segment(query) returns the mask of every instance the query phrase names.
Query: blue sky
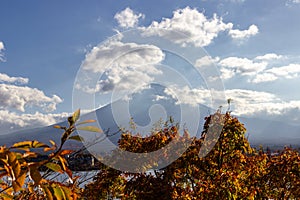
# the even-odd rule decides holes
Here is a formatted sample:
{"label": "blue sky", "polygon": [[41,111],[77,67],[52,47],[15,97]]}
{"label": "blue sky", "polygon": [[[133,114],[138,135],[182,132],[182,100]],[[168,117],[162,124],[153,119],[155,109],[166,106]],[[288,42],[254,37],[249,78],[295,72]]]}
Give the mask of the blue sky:
{"label": "blue sky", "polygon": [[[300,83],[300,11],[300,0],[220,0],[166,1],[168,0],[150,1],[127,0],[121,1],[89,1],[84,3],[80,1],[8,1],[1,1],[0,14],[0,124],[3,133],[34,126],[48,125],[57,122],[69,115],[72,111],[72,92],[78,70],[94,60],[88,60],[94,54],[101,52],[101,43],[118,32],[138,28],[149,29],[154,26],[178,31],[181,27],[185,27],[183,31],[191,36],[187,44],[196,46],[205,49],[210,56],[209,60],[214,61],[220,73],[225,89],[226,97],[233,99],[234,113],[240,116],[270,118],[295,123],[300,122],[300,93],[298,87]],[[203,102],[203,97],[182,88],[177,88],[178,95],[184,95],[197,102]],[[110,83],[115,86],[123,84],[124,77],[118,77],[122,81]],[[183,45],[183,41],[178,40],[176,44]],[[155,57],[159,63],[161,57]],[[203,27],[206,22],[209,27]],[[198,94],[202,94],[199,88]]]}

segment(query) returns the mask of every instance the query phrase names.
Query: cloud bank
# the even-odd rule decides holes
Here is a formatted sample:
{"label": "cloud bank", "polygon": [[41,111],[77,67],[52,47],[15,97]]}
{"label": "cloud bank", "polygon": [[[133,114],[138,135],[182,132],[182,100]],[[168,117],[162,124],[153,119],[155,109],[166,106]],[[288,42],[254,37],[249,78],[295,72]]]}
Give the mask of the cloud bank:
{"label": "cloud bank", "polygon": [[[33,88],[26,86],[30,79],[21,77],[12,77],[6,74],[0,73],[0,124],[2,129],[1,134],[6,132],[13,131],[17,130],[21,128],[41,126],[53,124],[66,117],[67,113],[56,114],[50,113],[56,110],[56,106],[63,101],[60,97],[56,95],[48,96],[42,91],[36,88]],[[39,110],[33,114],[28,111],[33,109]]]}

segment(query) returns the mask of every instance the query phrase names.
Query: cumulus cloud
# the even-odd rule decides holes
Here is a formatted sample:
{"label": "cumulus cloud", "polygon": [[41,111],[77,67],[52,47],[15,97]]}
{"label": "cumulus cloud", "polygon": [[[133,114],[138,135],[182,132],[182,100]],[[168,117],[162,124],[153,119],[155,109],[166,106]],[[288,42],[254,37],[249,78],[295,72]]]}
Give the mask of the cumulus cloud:
{"label": "cumulus cloud", "polygon": [[26,107],[38,107],[43,109],[44,111],[49,112],[56,110],[56,106],[57,104],[62,102],[62,99],[56,95],[54,95],[51,97],[46,96],[43,91],[39,90],[35,88],[31,88],[26,86],[20,86],[4,84],[0,84],[0,94],[1,92],[0,101],[0,108],[1,110],[6,109],[14,109],[23,112],[25,112]]}
{"label": "cumulus cloud", "polygon": [[[196,46],[206,46],[210,44],[218,35],[221,31],[229,30],[233,27],[233,23],[224,23],[222,18],[217,16],[216,14],[211,18],[209,19],[202,13],[195,9],[189,8],[191,7],[187,7],[183,9],[174,10],[172,18],[162,18],[161,22],[153,21],[151,25],[145,29],[145,33],[151,35],[158,35],[180,44],[184,45],[188,44],[192,44]],[[174,32],[179,32],[184,34],[182,35],[178,34],[174,34]],[[169,31],[163,31],[167,29]]]}
{"label": "cumulus cloud", "polygon": [[0,62],[1,62],[5,61],[4,57],[3,52],[5,49],[4,43],[1,41],[0,42]]}
{"label": "cumulus cloud", "polygon": [[174,85],[168,87],[164,90],[165,94],[170,95],[172,98],[177,99],[177,104],[185,104],[193,106],[197,106],[199,104],[209,105],[211,98],[211,94],[209,90],[208,89],[200,88],[190,88],[186,86],[184,87],[179,87]]}
{"label": "cumulus cloud", "polygon": [[259,33],[259,30],[257,26],[255,25],[251,25],[247,30],[243,30],[233,29],[229,30],[229,35],[234,39],[243,39],[248,38],[255,35]]}
{"label": "cumulus cloud", "polygon": [[226,79],[230,78],[234,75],[240,75],[245,76],[245,75],[249,76],[250,75],[254,75],[258,72],[260,72],[264,70],[267,66],[268,63],[266,62],[254,62],[254,61],[247,58],[231,57],[227,57],[229,58],[222,59],[218,64],[221,68],[222,75],[224,79]]}
{"label": "cumulus cloud", "polygon": [[276,67],[266,70],[266,73],[271,73],[279,77],[281,77],[289,79],[299,77],[300,69],[300,64],[288,64],[290,65],[280,67]]}
{"label": "cumulus cloud", "polygon": [[28,78],[18,77],[11,77],[6,74],[0,73],[0,83],[12,83],[16,84],[14,83],[21,84],[26,84],[30,81],[29,80]]}
{"label": "cumulus cloud", "polygon": [[268,118],[279,118],[281,117],[283,121],[286,121],[287,116],[294,122],[300,122],[300,101],[295,100],[289,101],[285,101],[281,99],[272,93],[255,91],[251,90],[235,89],[230,90],[225,90],[226,97],[233,99],[232,103],[234,106],[233,113],[239,116],[253,117],[253,116],[257,117]]}
{"label": "cumulus cloud", "polygon": [[257,83],[268,82],[276,80],[280,78],[283,79],[291,79],[298,78],[300,75],[300,64],[295,64],[293,63],[288,65],[279,67],[273,67],[269,69],[265,70],[261,73],[257,74],[253,80],[254,83]]}
{"label": "cumulus cloud", "polygon": [[82,69],[88,72],[98,73],[104,75],[102,79],[98,82],[96,86],[92,86],[92,88],[84,82],[77,84],[77,89],[81,88],[85,91],[90,93],[99,92],[106,92],[114,90],[131,90],[139,86],[145,86],[153,80],[153,75],[161,74],[162,72],[155,67],[164,59],[165,55],[162,50],[155,46],[154,45],[130,43],[124,43],[118,40],[111,40],[106,43],[93,48],[86,56],[86,58],[82,65]]}
{"label": "cumulus cloud", "polygon": [[289,79],[298,78],[300,75],[300,64],[295,63],[291,63],[287,65],[279,67],[275,67],[275,65],[279,65],[283,59],[287,59],[289,57],[281,55],[278,55],[274,53],[271,53],[260,56],[258,56],[252,59],[235,57],[229,57],[221,60],[216,64],[220,67],[221,77],[224,81],[225,80],[229,79],[235,76],[249,76],[248,81],[254,83],[258,83],[269,82],[277,80],[280,78],[283,79]]}
{"label": "cumulus cloud", "polygon": [[247,38],[254,35],[258,34],[258,27],[255,25],[251,25],[248,30],[243,30],[233,29],[233,23],[225,23],[222,18],[214,14],[212,18],[207,18],[203,13],[189,7],[186,8],[175,10],[173,14],[172,18],[163,18],[160,22],[156,21],[153,21],[150,26],[145,28],[145,35],[158,35],[162,37],[166,38],[176,43],[180,44],[184,46],[188,44],[192,44],[198,47],[202,47],[207,46],[212,43],[219,33],[227,31],[230,36],[235,39],[240,39]]}
{"label": "cumulus cloud", "polygon": [[0,120],[1,134],[8,132],[15,131],[26,128],[31,128],[36,127],[45,126],[56,123],[62,121],[64,121],[69,115],[70,117],[70,113],[65,113],[67,112],[56,114],[48,113],[44,114],[44,113],[37,112],[33,114],[25,113],[20,114],[16,112],[12,112],[7,110],[0,110]]}
{"label": "cumulus cloud", "polygon": [[223,67],[223,68],[220,69],[221,74],[221,78],[222,80],[226,80],[231,78],[235,76],[236,74],[234,70]]}
{"label": "cumulus cloud", "polygon": [[[28,78],[18,77],[11,77],[6,74],[0,73],[0,125],[2,133],[7,132],[15,131],[22,128],[31,128],[39,126],[49,125],[55,123],[64,119],[69,114],[65,113],[57,114],[49,113],[56,110],[56,106],[63,101],[60,97],[56,95],[48,96],[42,91],[36,88],[32,88],[25,85],[29,82]],[[30,113],[29,110],[33,111],[33,110],[37,111],[34,114]]]}
{"label": "cumulus cloud", "polygon": [[269,82],[274,81],[278,79],[278,77],[271,73],[260,73],[262,74],[257,74],[252,81],[254,83]]}
{"label": "cumulus cloud", "polygon": [[56,110],[56,105],[62,102],[62,99],[56,95],[54,95],[51,97],[45,95],[44,92],[36,88],[32,88],[27,86],[14,85],[17,84],[28,84],[28,78],[18,77],[11,77],[6,74],[0,73],[0,110],[14,109],[18,111],[25,112],[27,107],[38,107],[43,109],[44,111],[49,112]]}
{"label": "cumulus cloud", "polygon": [[226,99],[232,99],[231,104],[231,109],[234,115],[246,117],[276,118],[282,117],[282,120],[286,120],[286,116],[291,116],[291,121],[296,122],[300,122],[300,101],[294,100],[288,101],[284,101],[274,94],[267,92],[257,91],[253,90],[239,89],[231,89],[223,91],[215,91],[213,94],[210,90],[203,88],[196,88],[180,87],[173,86],[166,88],[164,92],[168,95],[172,96],[172,98],[177,99],[177,104],[187,104],[193,106],[200,104],[211,106],[211,99],[224,98],[223,93]]}
{"label": "cumulus cloud", "polygon": [[[224,81],[225,80],[229,79],[235,76],[249,76],[248,81],[254,83],[271,82],[279,79],[280,78],[285,79],[289,79],[298,78],[300,75],[300,64],[295,63],[291,63],[287,65],[279,67],[275,66],[282,64],[282,60],[288,59],[288,56],[279,55],[274,53],[268,53],[268,54],[257,56],[252,59],[246,58],[232,57],[228,57],[220,60],[217,64],[220,67],[221,77]],[[210,59],[213,60],[213,58]]]}
{"label": "cumulus cloud", "polygon": [[140,18],[144,18],[145,16],[144,14],[140,13],[136,13],[128,7],[126,9],[122,11],[117,13],[114,17],[117,21],[120,27],[125,28],[131,28],[136,27]]}
{"label": "cumulus cloud", "polygon": [[265,61],[273,60],[277,60],[283,58],[283,57],[282,55],[278,55],[274,53],[270,53],[260,56],[258,56],[253,59],[258,60],[267,60]]}
{"label": "cumulus cloud", "polygon": [[206,67],[211,67],[209,66],[213,65],[219,61],[221,59],[218,57],[213,58],[210,56],[204,56],[196,60],[195,65],[195,67],[199,68]]}

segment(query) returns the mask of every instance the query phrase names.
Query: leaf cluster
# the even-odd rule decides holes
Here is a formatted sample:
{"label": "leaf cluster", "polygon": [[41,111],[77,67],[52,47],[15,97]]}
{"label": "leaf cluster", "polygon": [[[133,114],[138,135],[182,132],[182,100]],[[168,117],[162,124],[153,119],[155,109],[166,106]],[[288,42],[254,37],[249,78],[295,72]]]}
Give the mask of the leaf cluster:
{"label": "leaf cluster", "polygon": [[[170,152],[166,151],[162,154],[160,158],[153,157],[153,161],[146,172],[143,169],[140,173],[132,173],[125,171],[119,171],[109,167],[102,168],[92,183],[86,185],[83,197],[86,199],[105,199],[109,196],[113,198],[126,199],[218,199],[296,199],[300,198],[300,156],[297,151],[287,148],[278,154],[272,155],[261,150],[257,150],[251,147],[245,135],[246,130],[243,124],[239,122],[236,117],[231,116],[229,112],[223,114],[218,111],[210,116],[206,117],[201,138],[190,137],[187,130],[181,135],[178,130],[178,126],[172,124],[145,138],[127,132],[123,134],[119,142],[119,147],[124,150],[138,153],[142,153],[154,151],[165,148],[168,143],[175,140],[179,144],[188,142],[189,146],[185,152],[174,162],[166,167],[159,169],[155,168],[158,161],[165,158],[166,159],[170,156]],[[144,169],[145,166],[135,166],[138,168]],[[208,154],[205,156],[200,156],[203,152]],[[215,145],[208,151],[211,144]]]}
{"label": "leaf cluster", "polygon": [[[88,120],[76,123],[79,119],[80,115],[80,110],[76,110],[68,119],[69,127],[64,127],[56,125],[55,127],[65,131],[62,133],[61,142],[59,146],[52,140],[49,141],[50,145],[45,144],[36,140],[30,141],[23,141],[16,143],[9,147],[3,146],[0,147],[0,199],[6,200],[13,199],[46,199],[50,200],[55,199],[59,200],[76,199],[80,197],[82,190],[78,187],[77,182],[78,177],[74,177],[71,170],[68,167],[66,156],[71,154],[74,151],[63,149],[64,144],[68,139],[79,140],[83,140],[77,135],[73,135],[73,132],[77,129],[96,132],[102,132],[99,128],[91,126],[80,126],[84,124],[94,122],[94,120]],[[63,183],[51,180],[52,179],[45,179],[50,172],[65,174],[69,177],[69,183]],[[38,153],[37,149],[42,149],[44,155]],[[44,173],[40,170],[44,169]],[[40,157],[44,158],[41,161]]]}

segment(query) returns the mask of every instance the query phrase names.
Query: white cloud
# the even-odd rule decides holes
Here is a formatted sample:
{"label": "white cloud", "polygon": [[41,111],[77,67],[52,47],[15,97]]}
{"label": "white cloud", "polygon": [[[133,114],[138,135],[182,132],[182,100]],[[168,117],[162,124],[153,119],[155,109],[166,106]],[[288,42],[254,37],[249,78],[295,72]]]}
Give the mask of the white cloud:
{"label": "white cloud", "polygon": [[286,5],[293,4],[300,4],[300,0],[288,0],[286,3]]}
{"label": "white cloud", "polygon": [[234,89],[225,91],[227,98],[233,99],[232,103],[234,107],[233,110],[233,114],[240,116],[252,117],[271,118],[281,118],[281,120],[285,121],[289,119],[294,122],[300,122],[300,101],[284,101],[275,95],[267,92],[261,92],[250,90]]}
{"label": "white cloud", "polygon": [[118,40],[111,40],[106,43],[93,48],[86,56],[86,58],[82,65],[82,69],[87,72],[103,74],[106,75],[95,85],[89,86],[86,82],[78,83],[76,87],[90,93],[99,92],[106,92],[116,90],[131,90],[139,86],[145,86],[153,80],[153,75],[161,74],[162,72],[156,68],[156,64],[159,64],[165,57],[164,53],[157,47],[153,45],[141,45],[134,43],[124,43]]}
{"label": "white cloud", "polygon": [[220,70],[221,74],[221,79],[224,80],[229,79],[235,76],[236,74],[234,70],[225,68],[221,68]]}
{"label": "white cloud", "polygon": [[5,84],[0,84],[0,110],[14,109],[23,112],[25,112],[26,107],[38,107],[43,109],[44,111],[49,112],[56,110],[56,106],[57,104],[62,102],[62,99],[56,95],[54,95],[51,97],[46,96],[43,91],[39,90],[35,88],[31,88],[26,86],[20,86]]}
{"label": "white cloud", "polygon": [[209,66],[213,65],[219,61],[221,59],[218,57],[213,58],[210,56],[204,56],[196,60],[195,65],[195,67],[199,68],[206,67],[211,67]]}
{"label": "white cloud", "polygon": [[271,53],[260,56],[258,56],[253,59],[233,57],[224,58],[218,62],[218,66],[220,67],[221,77],[224,80],[229,79],[235,76],[241,75],[242,76],[249,76],[248,82],[256,83],[269,82],[277,80],[280,78],[290,79],[294,78],[298,78],[300,75],[300,64],[292,63],[288,65],[280,67],[269,67],[275,65],[273,64],[278,64],[283,58],[287,58],[287,56],[278,55],[274,53]]}
{"label": "white cloud", "polygon": [[145,17],[144,14],[138,13],[139,14],[133,13],[135,12],[128,7],[126,9],[116,14],[114,17],[117,21],[118,22],[120,27],[127,28],[132,28],[137,26],[139,18],[140,19]]}
{"label": "white cloud", "polygon": [[158,35],[162,37],[166,38],[176,43],[180,44],[184,46],[188,44],[193,44],[194,46],[201,47],[207,46],[212,43],[214,39],[218,36],[220,32],[228,31],[228,33],[232,38],[237,39],[241,39],[248,38],[257,34],[258,32],[258,27],[255,25],[251,25],[248,30],[243,30],[233,29],[233,23],[224,23],[222,17],[218,17],[215,13],[212,18],[208,18],[201,12],[194,8],[186,7],[186,8],[175,10],[173,14],[172,18],[164,18],[159,22],[154,20],[149,27],[144,27],[145,35]]}
{"label": "white cloud", "polygon": [[[172,18],[162,18],[161,22],[153,21],[151,25],[145,29],[145,34],[152,35],[158,35],[168,39],[176,43],[184,45],[188,44],[192,44],[196,46],[206,46],[212,43],[213,39],[217,37],[219,33],[223,31],[232,29],[233,25],[232,23],[224,23],[222,18],[214,14],[213,18],[208,19],[204,14],[195,9],[189,8],[191,7],[187,7],[183,9],[174,10]],[[178,34],[173,34],[177,32]],[[184,33],[180,35],[179,33]]]}
{"label": "white cloud", "polygon": [[[187,104],[192,106],[196,106],[198,104],[202,104],[207,106],[211,106],[211,101],[212,99],[216,100],[220,98],[232,99],[231,104],[231,109],[234,115],[246,117],[270,118],[281,118],[284,122],[288,118],[295,122],[300,122],[300,101],[295,100],[289,101],[284,101],[274,94],[271,93],[252,90],[238,89],[233,89],[222,91],[217,92],[215,91],[213,92],[207,89],[201,88],[195,88],[191,89],[187,87],[181,87],[171,86],[166,88],[164,92],[168,95],[172,96],[172,98],[177,99],[177,104]],[[225,93],[225,96],[221,95]]]}
{"label": "white cloud", "polygon": [[258,60],[267,60],[265,61],[273,60],[277,60],[283,58],[283,57],[282,55],[278,55],[274,53],[270,53],[260,56],[258,56],[253,59]]}
{"label": "white cloud", "polygon": [[276,80],[280,78],[289,79],[298,78],[300,75],[300,64],[293,64],[293,63],[286,66],[279,67],[275,67],[265,70],[261,73],[256,75],[254,79],[253,78],[253,82],[257,83],[268,82]]}
{"label": "white cloud", "polygon": [[280,78],[288,79],[297,78],[300,76],[300,64],[295,63],[291,63],[285,66],[279,67],[273,67],[276,65],[282,64],[282,61],[288,59],[288,56],[279,55],[274,53],[269,53],[261,56],[257,56],[253,59],[234,57],[228,57],[221,60],[216,64],[220,67],[221,77],[224,80],[229,79],[235,76],[249,76],[248,82],[256,83],[269,82],[277,80]]}
{"label": "white cloud", "polygon": [[0,73],[0,83],[12,83],[23,84],[27,84],[29,80],[28,78],[18,77],[11,77],[6,74]]}
{"label": "white cloud", "polygon": [[3,52],[4,49],[5,51],[5,47],[3,42],[1,40],[0,42],[0,62],[4,62],[5,61],[4,56],[2,52]]}
{"label": "white cloud", "polygon": [[259,33],[259,30],[257,26],[255,25],[251,25],[247,30],[243,30],[233,29],[229,30],[229,35],[234,39],[243,39],[248,38],[255,35]]}
{"label": "white cloud", "polygon": [[67,117],[70,116],[70,113],[51,114],[51,113],[44,114],[44,113],[37,112],[33,114],[24,113],[20,114],[15,112],[13,112],[6,110],[0,110],[0,120],[1,134],[3,134],[9,132],[15,131],[26,128],[31,128],[36,127],[45,126],[66,120]]}
{"label": "white cloud", "polygon": [[0,43],[0,51],[4,50],[5,48],[4,49],[4,44],[1,40]]}
{"label": "white cloud", "polygon": [[278,79],[278,77],[271,73],[260,73],[262,74],[257,74],[253,80],[251,81],[254,83],[269,82],[274,81]]}
{"label": "white cloud", "polygon": [[266,67],[268,63],[266,62],[255,62],[247,58],[229,57],[222,60],[217,64],[220,66],[224,68],[221,68],[221,72],[223,73],[223,78],[230,78],[234,75],[243,75],[241,76],[248,75],[254,75],[259,72],[263,71]]}
{"label": "white cloud", "polygon": [[174,85],[168,87],[164,90],[165,94],[170,95],[172,98],[177,100],[176,104],[185,104],[193,106],[197,106],[198,104],[202,104],[206,105],[210,104],[211,98],[211,94],[209,90],[208,89],[200,88],[192,88],[192,89],[186,86],[184,87],[179,87]]}
{"label": "white cloud", "polygon": [[299,77],[300,69],[300,64],[288,64],[290,65],[280,67],[276,67],[266,70],[266,73],[271,73],[277,76],[282,77],[289,79]]}
{"label": "white cloud", "polygon": [[[51,112],[56,110],[57,104],[61,103],[62,99],[56,95],[52,95],[52,97],[45,95],[44,92],[36,88],[32,88],[25,85],[29,82],[28,78],[18,77],[11,77],[6,74],[0,73],[0,120],[1,134],[8,132],[15,131],[22,128],[29,127],[31,128],[39,126],[49,125],[60,121],[68,115],[70,114],[65,113],[58,114],[46,113],[42,112]],[[35,111],[35,114],[30,113],[29,111]]]}
{"label": "white cloud", "polygon": [[300,4],[300,0],[286,0],[285,5],[285,6],[289,7],[298,6]]}

